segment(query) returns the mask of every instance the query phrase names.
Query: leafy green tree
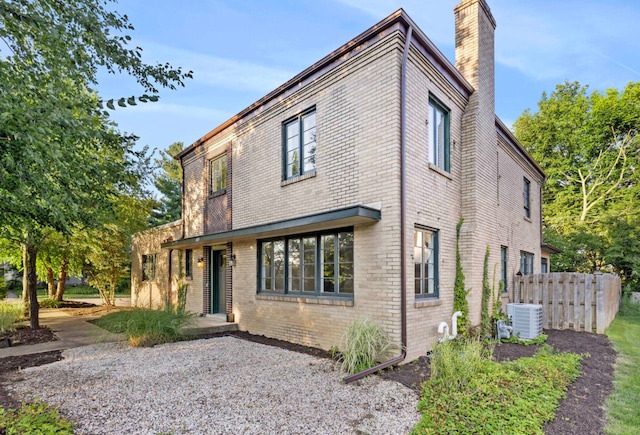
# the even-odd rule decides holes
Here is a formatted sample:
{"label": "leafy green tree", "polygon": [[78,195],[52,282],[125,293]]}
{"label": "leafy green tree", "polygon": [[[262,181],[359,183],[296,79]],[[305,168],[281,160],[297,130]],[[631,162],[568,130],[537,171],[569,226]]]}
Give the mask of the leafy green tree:
{"label": "leafy green tree", "polygon": [[637,170],[640,166],[637,131],[640,126],[640,82],[631,82],[623,90],[609,89],[604,92],[588,92],[588,86],[566,82],[557,86],[551,95],[544,94],[538,104],[537,112],[525,111],[514,124],[515,134],[548,174],[548,180],[545,186],[543,211],[545,240],[563,249],[563,253],[554,257],[553,270],[591,271],[611,267],[620,274],[625,282],[637,281],[622,254],[630,243],[625,241],[625,233],[634,234],[637,220],[631,222],[623,216],[637,216],[640,212],[640,186]]}
{"label": "leafy green tree", "polygon": [[154,185],[161,195],[160,200],[155,203],[151,218],[151,224],[155,226],[166,223],[173,222],[181,218],[182,208],[182,169],[179,162],[173,158],[184,148],[183,142],[175,142],[168,147],[167,150],[160,151],[160,158],[155,160],[156,165],[158,165],[160,172],[154,176]]}
{"label": "leafy green tree", "polygon": [[[192,75],[168,64],[148,65],[141,60],[141,48],[129,46],[130,36],[126,33],[134,30],[127,18],[109,9],[112,0],[0,0],[0,38],[4,42],[0,48],[0,200],[0,235],[22,247],[24,277],[22,291],[30,296],[30,320],[32,328],[39,328],[36,288],[36,260],[42,243],[56,231],[69,235],[72,231],[99,225],[102,216],[112,205],[112,199],[120,193],[135,190],[142,176],[137,163],[145,163],[144,153],[133,152],[132,138],[123,137],[108,120],[108,113],[100,108],[102,101],[92,88],[96,85],[98,71],[102,69],[110,73],[121,73],[134,77],[144,92],[137,101],[157,100],[158,87],[174,89]],[[137,104],[135,97],[117,99],[118,106]],[[114,108],[114,99],[104,102],[107,108]]]}

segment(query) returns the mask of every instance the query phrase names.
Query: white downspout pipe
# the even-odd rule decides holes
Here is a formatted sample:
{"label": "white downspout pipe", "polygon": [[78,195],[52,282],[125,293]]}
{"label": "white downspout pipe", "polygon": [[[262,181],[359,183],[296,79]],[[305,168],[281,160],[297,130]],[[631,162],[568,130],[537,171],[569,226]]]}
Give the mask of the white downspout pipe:
{"label": "white downspout pipe", "polygon": [[462,316],[462,311],[458,311],[452,314],[452,334],[449,338],[450,340],[454,339],[457,335],[457,318]]}
{"label": "white downspout pipe", "polygon": [[441,322],[438,327],[438,333],[443,334],[443,338],[442,336],[438,341],[441,342],[446,341],[449,337],[449,328],[447,323],[445,322]]}

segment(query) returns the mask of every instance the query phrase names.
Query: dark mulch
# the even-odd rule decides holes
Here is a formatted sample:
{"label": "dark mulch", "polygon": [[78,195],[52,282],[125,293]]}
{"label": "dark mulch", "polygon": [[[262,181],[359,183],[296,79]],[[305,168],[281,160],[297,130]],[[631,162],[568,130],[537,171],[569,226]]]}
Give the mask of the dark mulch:
{"label": "dark mulch", "polygon": [[[566,398],[561,401],[554,420],[545,427],[545,435],[579,435],[602,434],[605,423],[604,401],[612,391],[612,383],[616,353],[606,336],[585,332],[545,330],[548,337],[546,343],[554,347],[557,351],[584,354],[581,364],[581,375],[568,389]],[[386,371],[381,375],[385,378],[395,380],[420,393],[420,385],[430,377],[429,358],[421,357],[411,363]],[[503,343],[495,347],[494,358],[498,361],[512,360],[534,355],[541,346],[527,346],[516,344]]]}
{"label": "dark mulch", "polygon": [[[582,332],[549,330],[544,332],[548,335],[547,343],[559,351],[585,354],[581,364],[581,375],[569,388],[566,399],[562,400],[555,419],[545,427],[545,435],[579,435],[602,434],[605,422],[604,401],[612,390],[613,366],[616,354],[606,336]],[[0,406],[14,407],[18,404],[8,396],[2,385],[10,373],[22,368],[46,364],[62,359],[60,350],[41,354],[4,358],[0,358]],[[420,393],[421,384],[429,378],[429,360],[424,356],[410,363],[382,372],[381,376],[401,383]],[[229,335],[259,343],[278,347],[323,358],[332,358],[331,354],[324,350],[242,332],[206,334],[197,338],[211,338]],[[511,360],[534,355],[541,346],[527,346],[515,344],[502,344],[495,347],[494,356],[497,361]]]}
{"label": "dark mulch", "polygon": [[11,331],[0,333],[0,348],[9,347],[7,340],[10,340],[10,346],[13,347],[23,345],[28,345],[58,340],[55,335],[48,327],[44,326],[39,329],[34,330],[26,326],[19,326],[15,331]]}

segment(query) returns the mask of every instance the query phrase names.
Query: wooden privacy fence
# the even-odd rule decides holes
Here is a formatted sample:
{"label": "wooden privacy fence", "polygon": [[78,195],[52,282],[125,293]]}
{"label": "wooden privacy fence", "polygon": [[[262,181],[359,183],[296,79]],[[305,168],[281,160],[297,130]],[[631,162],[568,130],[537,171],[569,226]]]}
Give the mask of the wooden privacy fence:
{"label": "wooden privacy fence", "polygon": [[543,305],[543,327],[547,329],[569,329],[589,331],[603,333],[613,320],[619,308],[621,293],[621,282],[619,276],[612,274],[603,274],[598,272],[594,274],[574,273],[555,273],[528,275],[515,277],[513,301],[517,303],[526,303]]}

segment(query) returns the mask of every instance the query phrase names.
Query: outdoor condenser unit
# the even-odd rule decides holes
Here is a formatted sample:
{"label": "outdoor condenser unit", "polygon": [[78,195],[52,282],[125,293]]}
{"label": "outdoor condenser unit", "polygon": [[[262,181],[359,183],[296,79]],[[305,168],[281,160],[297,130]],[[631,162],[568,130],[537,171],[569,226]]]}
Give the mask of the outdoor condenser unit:
{"label": "outdoor condenser unit", "polygon": [[506,312],[513,328],[513,335],[518,336],[523,339],[533,339],[539,336],[542,332],[542,305],[509,303],[506,307]]}

